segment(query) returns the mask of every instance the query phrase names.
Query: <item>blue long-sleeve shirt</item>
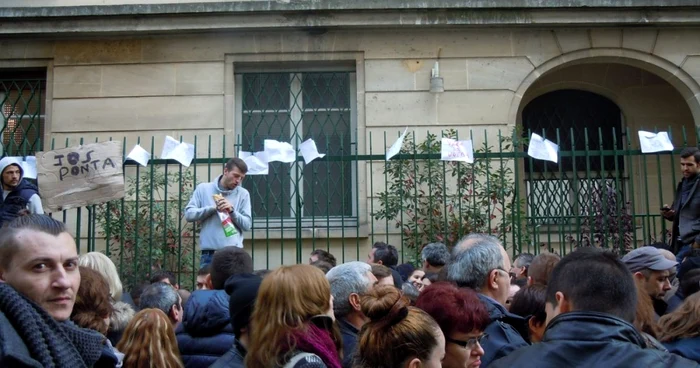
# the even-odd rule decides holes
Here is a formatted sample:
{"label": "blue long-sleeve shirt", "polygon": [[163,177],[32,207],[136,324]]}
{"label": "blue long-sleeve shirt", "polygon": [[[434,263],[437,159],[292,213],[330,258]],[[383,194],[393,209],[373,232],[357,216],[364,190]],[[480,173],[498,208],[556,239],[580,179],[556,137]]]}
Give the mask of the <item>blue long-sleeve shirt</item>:
{"label": "blue long-sleeve shirt", "polygon": [[[190,222],[201,222],[200,241],[200,250],[217,250],[227,246],[243,247],[243,232],[250,230],[252,225],[251,205],[249,192],[240,185],[232,190],[224,190],[218,186],[221,175],[216,180],[208,183],[202,183],[197,186],[185,210],[185,219]],[[213,196],[219,193],[231,203],[233,210],[230,214],[238,233],[230,237],[226,237],[221,222],[217,213],[216,205]]]}

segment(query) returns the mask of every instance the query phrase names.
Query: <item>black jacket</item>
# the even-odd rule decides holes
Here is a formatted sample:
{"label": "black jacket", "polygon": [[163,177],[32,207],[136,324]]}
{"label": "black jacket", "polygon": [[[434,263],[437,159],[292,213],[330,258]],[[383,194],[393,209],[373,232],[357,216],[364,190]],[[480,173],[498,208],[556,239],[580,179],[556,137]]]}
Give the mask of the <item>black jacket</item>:
{"label": "black jacket", "polygon": [[481,344],[485,353],[481,359],[483,367],[488,367],[491,362],[507,355],[517,349],[528,345],[529,336],[529,330],[527,322],[524,318],[510,313],[501,305],[492,299],[491,299],[479,293],[479,297],[486,307],[491,321],[484,331],[488,335]]}
{"label": "black jacket", "polygon": [[[678,184],[672,208],[675,212],[675,217],[673,220],[672,243],[673,247],[673,252],[677,253],[683,245],[691,245],[695,242],[700,242],[700,174],[694,179],[695,181],[685,202],[681,203],[682,195],[682,181]],[[680,245],[677,239],[680,237]]]}
{"label": "black jacket", "polygon": [[635,367],[646,368],[669,367],[682,367],[687,368],[698,367],[697,363],[672,354],[653,349],[647,349],[643,338],[631,324],[613,316],[594,312],[571,312],[559,315],[552,320],[547,327],[542,342],[518,350],[490,365],[493,368],[505,367],[509,368],[520,367],[556,368],[563,367],[603,367],[607,368],[618,367]]}
{"label": "black jacket", "polygon": [[242,346],[238,340],[236,340],[229,350],[212,365],[208,368],[245,368],[244,361],[246,353],[246,349]]}
{"label": "black jacket", "polygon": [[354,355],[356,352],[357,347],[358,337],[359,330],[343,318],[338,318],[337,323],[342,337],[343,343],[343,351],[344,355],[342,363],[343,368],[350,368],[353,363]]}
{"label": "black jacket", "polygon": [[26,208],[32,196],[39,193],[36,186],[24,179],[22,179],[17,187],[12,190],[5,199],[0,201],[0,227],[2,227],[3,223],[12,221],[13,219],[17,217],[20,211]]}

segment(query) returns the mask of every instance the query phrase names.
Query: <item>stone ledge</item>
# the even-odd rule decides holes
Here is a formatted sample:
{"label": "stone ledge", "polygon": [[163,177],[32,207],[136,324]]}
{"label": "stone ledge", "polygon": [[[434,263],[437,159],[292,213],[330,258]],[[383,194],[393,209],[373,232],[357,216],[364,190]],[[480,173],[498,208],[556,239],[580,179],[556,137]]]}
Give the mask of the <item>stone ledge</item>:
{"label": "stone ledge", "polygon": [[700,1],[696,0],[528,0],[354,0],[281,0],[198,2],[171,0],[171,3],[131,4],[118,4],[119,0],[113,0],[114,5],[100,5],[97,1],[89,0],[78,1],[85,5],[71,6],[56,6],[57,1],[34,0],[31,7],[26,6],[26,0],[5,0],[0,8],[0,17],[70,17],[93,16],[212,13],[287,12],[329,11],[443,9],[503,9],[588,8],[640,8],[645,7],[656,8],[691,7],[700,6]]}
{"label": "stone ledge", "polygon": [[582,27],[597,26],[614,27],[695,26],[700,25],[700,7],[693,9],[672,8],[668,9],[633,8],[625,9],[593,9],[587,8],[567,9],[474,9],[430,10],[395,10],[371,11],[303,12],[281,13],[268,12],[223,14],[213,13],[189,14],[155,14],[147,16],[106,16],[51,18],[5,18],[0,29],[0,36],[67,36],[101,34],[142,34],[146,35],[167,33],[275,30],[289,29],[308,30],[313,33],[322,33],[329,28],[423,28],[452,26],[473,27],[507,27],[511,26],[550,27]]}

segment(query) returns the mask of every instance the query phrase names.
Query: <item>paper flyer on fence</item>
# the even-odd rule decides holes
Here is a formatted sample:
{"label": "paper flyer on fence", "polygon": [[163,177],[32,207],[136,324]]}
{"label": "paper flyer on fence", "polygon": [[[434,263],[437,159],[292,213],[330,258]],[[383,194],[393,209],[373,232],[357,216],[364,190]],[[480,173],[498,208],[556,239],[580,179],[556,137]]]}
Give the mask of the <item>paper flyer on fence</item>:
{"label": "paper flyer on fence", "polygon": [[239,157],[248,165],[248,171],[246,175],[268,175],[269,171],[269,166],[267,158],[264,152],[259,152],[239,151]]}
{"label": "paper flyer on fence", "polygon": [[281,142],[274,140],[264,140],[264,151],[267,158],[268,162],[280,162],[291,163],[296,161],[296,152],[291,144],[286,142]]}
{"label": "paper flyer on fence", "polygon": [[405,137],[407,133],[408,127],[406,127],[404,131],[400,136],[392,145],[386,152],[386,155],[385,160],[387,161],[399,153],[402,147]]}
{"label": "paper flyer on fence", "polygon": [[536,159],[550,161],[556,163],[558,162],[558,155],[559,149],[558,145],[538,135],[539,134],[532,133],[528,146],[528,150],[527,154],[531,157]]}
{"label": "paper flyer on fence", "polygon": [[173,159],[179,162],[184,166],[189,167],[194,157],[194,146],[191,144],[183,142],[181,143],[175,139],[169,136],[166,136],[161,156],[162,159]]}
{"label": "paper flyer on fence", "polygon": [[316,145],[313,139],[310,138],[305,141],[299,145],[299,150],[303,157],[306,164],[308,164],[318,158],[322,158],[326,155],[319,153]]}
{"label": "paper flyer on fence", "polygon": [[441,143],[441,160],[446,161],[458,161],[470,163],[474,163],[474,155],[472,141],[470,140],[465,140],[459,141],[448,138],[442,138]]}
{"label": "paper flyer on fence", "polygon": [[638,134],[640,142],[640,148],[643,153],[651,153],[667,151],[673,151],[674,147],[667,132],[660,132],[656,133],[645,131],[638,131]]}
{"label": "paper flyer on fence", "polygon": [[138,144],[134,146],[134,147],[127,156],[127,159],[131,159],[135,161],[141,165],[141,166],[146,167],[152,155]]}

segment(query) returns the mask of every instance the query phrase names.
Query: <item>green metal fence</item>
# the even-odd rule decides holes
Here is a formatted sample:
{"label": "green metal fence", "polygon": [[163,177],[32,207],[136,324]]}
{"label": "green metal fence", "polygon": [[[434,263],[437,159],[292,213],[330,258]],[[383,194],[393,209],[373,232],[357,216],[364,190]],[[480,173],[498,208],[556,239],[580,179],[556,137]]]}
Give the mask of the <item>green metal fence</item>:
{"label": "green metal fence", "polygon": [[[126,197],[121,200],[52,214],[73,228],[80,252],[102,250],[115,260],[127,286],[141,282],[154,268],[175,271],[183,284],[192,284],[198,265],[198,225],[184,221],[183,211],[197,183],[215,180],[226,160],[242,151],[262,151],[264,138],[290,142],[295,146],[312,137],[325,157],[306,165],[300,157],[292,164],[272,163],[267,176],[247,176],[243,185],[251,194],[254,221],[245,243],[258,268],[305,261],[311,249],[322,248],[332,251],[341,262],[364,258],[364,252],[377,240],[399,246],[402,262],[415,260],[421,247],[428,242],[441,241],[451,245],[466,233],[479,232],[496,234],[513,254],[549,250],[563,254],[578,246],[604,246],[623,252],[642,244],[668,240],[670,224],[661,219],[658,208],[673,201],[673,191],[679,178],[677,154],[683,146],[697,145],[697,131],[660,126],[670,134],[678,147],[674,153],[641,154],[634,130],[622,129],[618,109],[606,115],[619,117],[613,122],[602,120],[595,108],[585,122],[563,120],[555,102],[546,104],[555,110],[530,116],[528,108],[522,113],[526,131],[501,131],[496,129],[428,131],[420,127],[406,137],[401,153],[387,162],[384,153],[398,135],[398,131],[357,130],[355,72],[337,70],[324,72],[236,73],[236,93],[242,96],[235,111],[241,122],[233,142],[225,136],[192,136],[179,138],[195,145],[196,157],[189,169],[172,160],[154,159],[144,168],[131,161],[125,161]],[[3,119],[1,155],[30,155],[42,148],[45,77],[31,74],[26,79],[0,80],[0,99]],[[440,138],[472,139],[475,149],[475,164],[440,161]],[[526,156],[527,138],[534,131],[560,145],[560,161],[556,164],[535,160]],[[122,140],[125,154],[137,142],[151,152],[158,152],[164,136]],[[72,138],[50,141],[51,150],[111,138]]]}
{"label": "green metal fence", "polygon": [[[668,240],[669,225],[661,219],[659,212],[662,203],[672,203],[675,184],[679,179],[676,153],[642,154],[637,148],[633,133],[609,131],[611,135],[624,134],[622,145],[604,149],[584,145],[582,150],[562,150],[559,157],[573,159],[570,170],[565,171],[561,165],[537,167],[533,159],[525,155],[528,132],[474,131],[442,131],[419,136],[407,135],[402,152],[387,162],[383,159],[386,149],[396,138],[395,132],[382,134],[378,139],[370,131],[363,155],[354,149],[350,155],[340,150],[306,165],[300,156],[296,163],[271,165],[269,176],[247,176],[244,186],[250,191],[254,210],[254,229],[246,234],[246,248],[250,250],[258,267],[274,267],[279,264],[305,261],[310,249],[325,248],[337,254],[340,262],[364,258],[364,252],[374,241],[384,241],[400,247],[402,261],[414,260],[421,246],[431,241],[442,241],[450,245],[467,232],[493,233],[515,254],[523,251],[538,252],[547,249],[563,254],[578,246],[604,246],[622,252],[645,243]],[[123,200],[56,213],[75,230],[80,251],[103,250],[115,260],[127,284],[139,283],[152,269],[163,268],[176,271],[184,284],[192,283],[198,266],[197,225],[184,221],[183,211],[196,184],[215,179],[226,160],[242,147],[242,136],[233,145],[224,140],[218,145],[212,143],[212,136],[193,138],[197,156],[189,169],[171,160],[153,159],[145,169],[130,161],[125,161],[126,196]],[[442,136],[475,141],[475,164],[440,161],[440,140]],[[163,139],[151,137],[137,142],[122,141],[126,152],[136,142],[151,152],[157,152],[156,142]],[[567,131],[538,132],[560,144]],[[686,130],[670,131],[686,144],[694,144],[695,134],[689,139]],[[331,152],[331,137],[327,137],[319,151]],[[595,132],[583,131],[584,140],[592,134],[604,135],[602,128]],[[51,142],[55,149],[70,144],[66,142]],[[348,145],[357,146],[356,135]],[[285,182],[284,189],[271,183]],[[575,158],[584,159],[581,168]],[[602,163],[592,170],[592,162]],[[290,194],[280,195],[287,187]],[[334,171],[332,165],[344,169]]]}

